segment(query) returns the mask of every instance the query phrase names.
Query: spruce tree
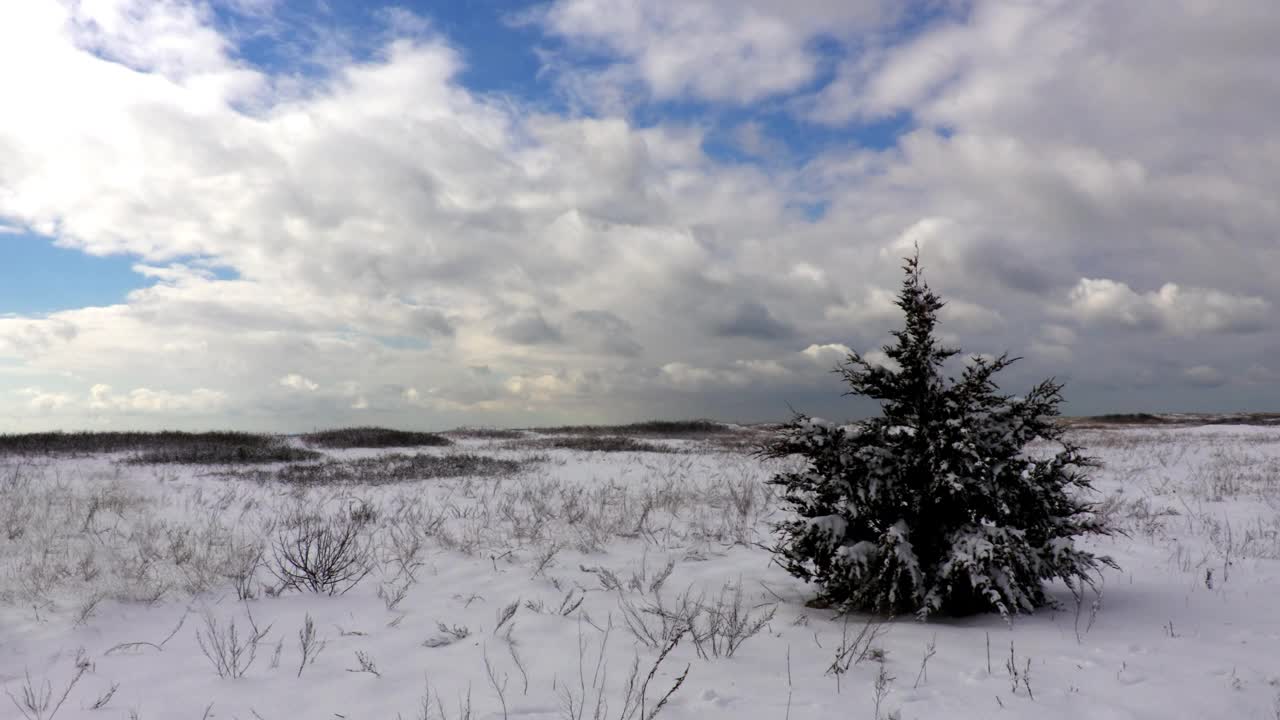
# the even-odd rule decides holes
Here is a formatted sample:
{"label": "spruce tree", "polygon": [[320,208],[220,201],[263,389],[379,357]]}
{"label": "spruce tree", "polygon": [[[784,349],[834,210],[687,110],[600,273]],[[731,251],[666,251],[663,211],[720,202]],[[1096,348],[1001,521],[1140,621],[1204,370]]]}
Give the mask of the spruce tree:
{"label": "spruce tree", "polygon": [[[992,377],[1018,359],[1006,355],[990,360],[974,356],[958,377],[944,377],[943,364],[961,350],[942,346],[933,335],[943,301],[924,283],[917,253],[904,264],[905,277],[897,303],[905,315],[905,325],[882,350],[894,363],[872,363],[855,351],[837,371],[851,388],[846,394],[871,397],[881,403],[881,416],[843,427],[798,413],[763,452],[770,457],[801,456],[803,467],[776,475],[770,482],[781,487],[790,518],[776,525],[775,557],[791,574],[818,584],[823,601],[844,609],[927,616],[936,614],[957,615],[994,610],[1006,617],[1047,604],[1044,582],[1060,578],[1076,593],[1083,584],[1092,584],[1101,565],[1115,567],[1113,560],[1076,548],[1077,536],[1110,532],[1085,495],[1091,488],[1087,471],[1097,464],[1069,440],[1055,421],[1063,385],[1047,379],[1022,397],[1000,395]],[[1030,442],[1045,441],[1036,451],[1028,452]]]}

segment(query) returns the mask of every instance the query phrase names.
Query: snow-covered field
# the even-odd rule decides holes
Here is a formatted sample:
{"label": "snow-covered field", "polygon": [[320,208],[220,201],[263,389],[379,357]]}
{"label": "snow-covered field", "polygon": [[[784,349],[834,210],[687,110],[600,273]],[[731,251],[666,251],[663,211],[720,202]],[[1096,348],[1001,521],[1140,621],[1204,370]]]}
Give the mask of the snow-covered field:
{"label": "snow-covered field", "polygon": [[[380,483],[290,483],[210,466],[126,465],[122,456],[0,457],[0,686],[0,718],[462,718],[1065,718],[1280,718],[1280,427],[1217,426],[1179,429],[1125,428],[1077,431],[1105,467],[1096,473],[1099,496],[1124,534],[1091,543],[1123,567],[1106,573],[1101,594],[1076,600],[1060,588],[1061,607],[1005,623],[996,615],[927,622],[846,616],[804,605],[812,590],[769,563],[770,466],[741,452],[683,440],[662,441],[683,452],[589,452],[521,447],[481,438],[407,452],[438,455],[472,453],[521,461],[515,472]],[[370,571],[344,595],[280,589],[279,560],[304,534],[348,530]],[[328,451],[337,459],[383,456],[392,451]]]}

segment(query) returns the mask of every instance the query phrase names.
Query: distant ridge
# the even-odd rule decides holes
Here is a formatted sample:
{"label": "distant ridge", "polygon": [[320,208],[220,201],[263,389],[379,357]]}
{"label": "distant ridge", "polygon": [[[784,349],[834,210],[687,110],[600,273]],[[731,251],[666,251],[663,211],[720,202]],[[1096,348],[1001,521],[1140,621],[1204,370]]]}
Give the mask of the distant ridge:
{"label": "distant ridge", "polygon": [[1123,425],[1146,426],[1176,426],[1180,427],[1202,425],[1280,425],[1280,413],[1268,412],[1242,412],[1238,413],[1121,413],[1076,417],[1064,417],[1063,420],[1070,425],[1084,427],[1097,427]]}

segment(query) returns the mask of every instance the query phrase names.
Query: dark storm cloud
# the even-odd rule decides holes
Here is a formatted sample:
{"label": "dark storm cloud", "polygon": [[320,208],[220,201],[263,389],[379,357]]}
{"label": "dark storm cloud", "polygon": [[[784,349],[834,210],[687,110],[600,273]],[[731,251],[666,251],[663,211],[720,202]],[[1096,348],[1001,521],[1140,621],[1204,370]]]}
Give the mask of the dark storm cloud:
{"label": "dark storm cloud", "polygon": [[537,345],[562,343],[564,337],[560,329],[547,321],[539,310],[520,312],[514,317],[499,324],[496,331],[498,336],[511,342],[523,345]]}
{"label": "dark storm cloud", "polygon": [[714,334],[721,337],[737,337],[761,340],[778,340],[792,337],[796,332],[793,327],[777,319],[767,307],[759,303],[748,301],[739,304],[729,318],[716,324],[713,330]]}

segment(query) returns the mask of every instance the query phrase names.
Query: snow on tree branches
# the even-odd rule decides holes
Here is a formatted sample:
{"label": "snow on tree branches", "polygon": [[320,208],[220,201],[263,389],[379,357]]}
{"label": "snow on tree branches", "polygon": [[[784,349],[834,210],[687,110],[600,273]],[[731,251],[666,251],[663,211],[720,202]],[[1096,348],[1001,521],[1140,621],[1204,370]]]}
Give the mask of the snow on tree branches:
{"label": "snow on tree branches", "polygon": [[[1004,355],[993,361],[974,356],[958,378],[943,377],[943,364],[961,351],[939,345],[933,334],[943,302],[923,281],[918,255],[905,260],[905,277],[897,303],[905,315],[905,328],[892,333],[897,342],[882,349],[894,363],[874,364],[855,351],[838,370],[851,389],[847,394],[872,397],[881,403],[882,415],[855,425],[838,426],[799,413],[763,452],[772,457],[799,455],[805,462],[799,470],[777,474],[770,482],[781,487],[791,517],[776,525],[775,557],[791,574],[819,585],[824,601],[843,608],[927,617],[935,614],[958,615],[995,610],[1005,617],[1048,604],[1044,582],[1060,578],[1074,591],[1093,582],[1101,565],[1115,567],[1113,560],[1078,549],[1075,537],[1111,532],[1084,496],[1091,488],[1087,472],[1094,464],[1055,422],[1063,386],[1047,379],[1021,398],[999,394],[992,377],[1017,359]],[[1034,440],[1046,441],[1048,451],[1027,452]]]}

